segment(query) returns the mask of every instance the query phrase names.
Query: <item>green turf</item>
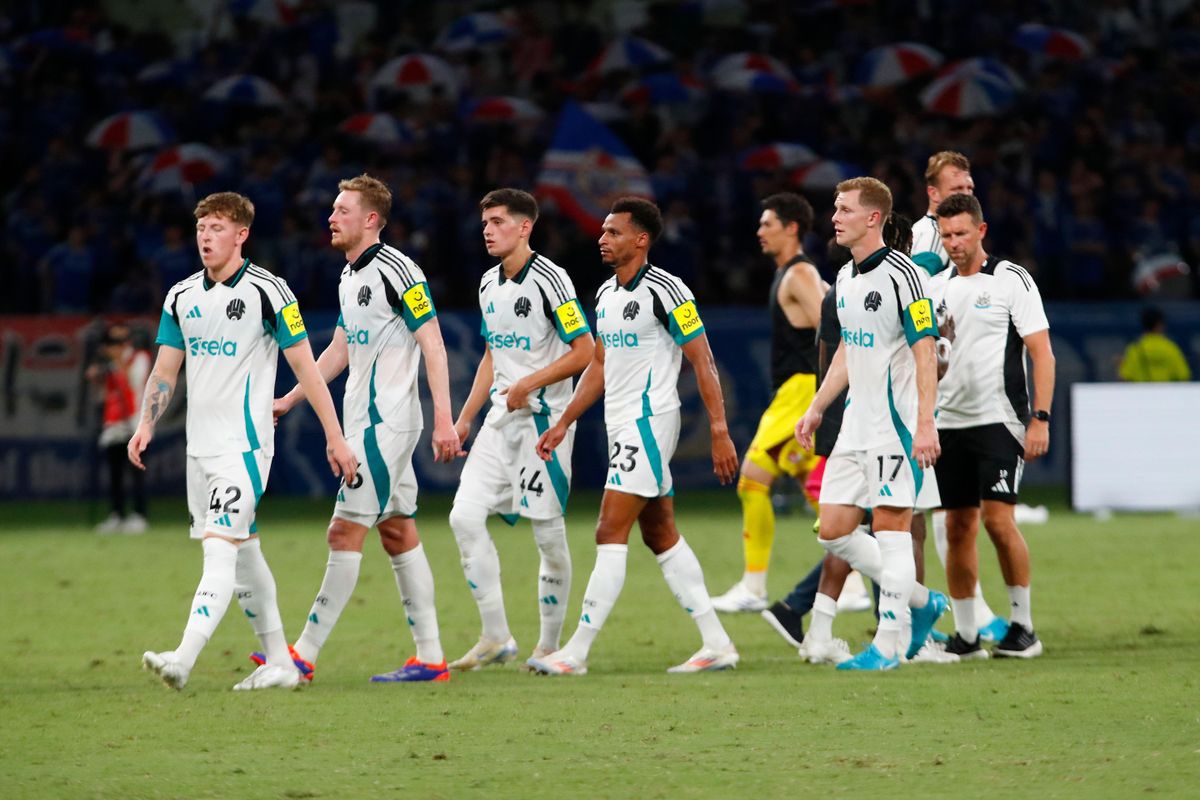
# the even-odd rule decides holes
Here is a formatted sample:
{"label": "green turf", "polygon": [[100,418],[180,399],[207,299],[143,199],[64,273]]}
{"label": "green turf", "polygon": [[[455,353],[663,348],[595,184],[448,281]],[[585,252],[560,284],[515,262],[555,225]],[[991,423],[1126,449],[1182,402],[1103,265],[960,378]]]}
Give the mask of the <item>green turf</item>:
{"label": "green turf", "polygon": [[[5,506],[0,545],[0,797],[356,798],[361,797],[677,797],[892,796],[1070,797],[1195,796],[1200,760],[1198,609],[1194,565],[1200,562],[1197,522],[1164,515],[1118,516],[1104,523],[1056,509],[1050,524],[1025,529],[1034,555],[1034,611],[1047,655],[1030,663],[990,661],[957,666],[912,666],[888,675],[855,675],[804,665],[756,615],[726,619],[744,660],[734,673],[670,677],[663,672],[698,647],[696,629],[670,596],[652,556],[639,545],[632,547],[624,592],[593,652],[587,677],[550,679],[506,669],[463,675],[441,685],[375,686],[366,677],[397,666],[412,651],[389,566],[376,545],[368,550],[356,596],[323,654],[315,684],[298,692],[232,693],[229,687],[247,673],[255,640],[235,605],[203,654],[184,692],[168,691],[139,668],[141,651],[175,646],[200,569],[200,548],[182,534],[182,502],[157,504],[152,531],[141,537],[98,537],[83,526],[86,509],[73,506]],[[326,502],[268,499],[259,517],[290,637],[297,634],[324,569]],[[479,626],[445,518],[446,501],[427,500],[419,521],[436,578],[443,641],[452,659],[473,643]],[[680,527],[702,560],[711,590],[721,592],[741,573],[738,507],[730,492],[680,497]],[[536,553],[527,527],[493,526],[502,558],[510,619],[523,653],[536,642]],[[781,517],[771,578],[772,595],[779,595],[820,556],[805,517]],[[569,521],[576,573],[566,631],[571,632],[594,556],[590,538],[598,497],[581,493]],[[856,648],[869,637],[870,614],[840,616],[835,630]],[[983,578],[989,601],[1003,608],[1001,581],[985,543]]]}

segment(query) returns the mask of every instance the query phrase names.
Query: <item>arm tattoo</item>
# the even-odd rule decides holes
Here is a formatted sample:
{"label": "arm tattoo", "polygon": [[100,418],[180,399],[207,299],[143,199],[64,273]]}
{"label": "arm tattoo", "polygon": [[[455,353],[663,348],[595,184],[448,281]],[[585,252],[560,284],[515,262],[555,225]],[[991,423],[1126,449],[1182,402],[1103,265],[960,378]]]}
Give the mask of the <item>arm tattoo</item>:
{"label": "arm tattoo", "polygon": [[172,387],[169,383],[158,376],[153,376],[147,385],[144,399],[142,420],[152,425],[156,423],[168,407],[172,394]]}

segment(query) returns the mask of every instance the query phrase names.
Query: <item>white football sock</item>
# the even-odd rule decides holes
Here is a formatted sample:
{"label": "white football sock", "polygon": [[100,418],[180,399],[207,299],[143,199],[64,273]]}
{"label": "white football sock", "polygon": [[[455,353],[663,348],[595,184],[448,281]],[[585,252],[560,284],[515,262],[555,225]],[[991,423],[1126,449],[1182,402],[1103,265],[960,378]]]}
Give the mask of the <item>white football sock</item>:
{"label": "white football sock", "polygon": [[731,644],[730,638],[718,619],[705,585],[701,565],[684,538],[680,536],[676,544],[656,557],[668,585],[682,607],[695,621],[701,633],[704,647],[723,650]]}
{"label": "white football sock", "polygon": [[558,649],[570,594],[572,570],[564,519],[560,516],[549,520],[531,520],[532,528],[540,556],[537,590],[540,620],[540,636],[537,646],[551,653]]}
{"label": "white football sock", "polygon": [[878,584],[882,565],[879,545],[876,539],[866,532],[863,526],[859,526],[851,534],[832,540],[817,539],[827,551],[849,563],[855,569]]}
{"label": "white football sock", "polygon": [[418,543],[414,549],[390,557],[397,584],[416,647],[416,656],[419,661],[431,664],[440,664],[445,660],[440,640],[435,603],[434,579],[422,544]]}
{"label": "white football sock", "polygon": [[235,591],[239,604],[249,621],[263,648],[267,663],[280,666],[292,666],[277,602],[276,582],[261,550],[261,541],[257,538],[252,538],[239,545],[236,563],[235,578]]}
{"label": "white football sock", "polygon": [[233,596],[239,545],[219,538],[209,537],[202,540],[203,560],[203,571],[192,602],[191,609],[181,642],[175,651],[178,660],[189,669],[193,667],[200,652],[211,637],[226,611]]}
{"label": "white football sock", "polygon": [[582,660],[586,660],[593,642],[603,626],[622,590],[625,577],[628,548],[627,544],[603,544],[597,546],[596,562],[585,592],[581,616],[579,624],[563,651]]}
{"label": "white football sock", "polygon": [[906,531],[876,531],[876,538],[878,542],[882,564],[880,578],[879,623],[874,643],[882,655],[889,658],[897,656],[900,633],[906,619],[907,609],[915,581],[915,565],[912,554],[911,534]]}
{"label": "white football sock", "polygon": [[325,574],[321,586],[310,610],[304,629],[294,645],[298,656],[310,662],[315,662],[321,650],[353,594],[360,571],[362,553],[357,551],[330,551]]}
{"label": "white football sock", "polygon": [[499,556],[486,526],[487,510],[482,506],[459,502],[452,507],[449,519],[460,553],[460,560],[467,582],[480,613],[483,638],[493,642],[505,643],[511,636],[505,612],[501,580]]}
{"label": "white football sock", "polygon": [[947,561],[948,545],[947,522],[946,524],[947,512],[942,510],[932,512],[932,523],[934,538],[935,549],[940,562],[944,569]]}
{"label": "white football sock", "polygon": [[767,570],[754,572],[748,571],[743,573],[742,583],[745,588],[752,594],[758,597],[764,597],[767,592]]}
{"label": "white football sock", "polygon": [[976,599],[972,598],[959,599],[951,598],[951,602],[955,623],[956,631],[964,641],[969,643],[974,642],[978,639],[979,631],[975,609]]}
{"label": "white football sock", "polygon": [[837,613],[837,600],[825,594],[819,593],[815,595],[812,611],[810,629],[804,639],[821,642],[832,640],[832,625]]}
{"label": "white football sock", "polygon": [[985,600],[981,584],[977,581],[975,586],[974,595],[974,610],[976,625],[977,628],[981,628],[991,623],[997,615],[989,606]]}
{"label": "white football sock", "polygon": [[1034,630],[1031,617],[1030,596],[1031,586],[1007,586],[1011,607],[1011,622],[1019,624],[1030,631]]}

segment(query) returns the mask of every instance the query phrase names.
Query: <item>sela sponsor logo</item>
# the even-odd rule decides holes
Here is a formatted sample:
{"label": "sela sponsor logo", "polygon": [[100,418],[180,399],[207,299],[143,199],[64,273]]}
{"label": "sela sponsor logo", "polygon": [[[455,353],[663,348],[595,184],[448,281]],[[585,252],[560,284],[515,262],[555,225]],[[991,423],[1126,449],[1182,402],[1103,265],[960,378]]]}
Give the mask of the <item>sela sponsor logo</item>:
{"label": "sela sponsor logo", "polygon": [[851,331],[843,328],[841,332],[843,341],[848,346],[853,346],[867,348],[874,348],[875,333],[861,329],[855,331]]}
{"label": "sela sponsor logo", "polygon": [[639,345],[638,334],[633,332],[628,332],[618,329],[617,331],[599,334],[601,341],[606,349],[629,347],[636,347]]}
{"label": "sela sponsor logo", "polygon": [[495,332],[489,331],[486,339],[492,350],[509,349],[516,349],[527,351],[531,350],[531,338],[528,336],[520,336],[510,332]]}
{"label": "sela sponsor logo", "polygon": [[201,337],[188,337],[188,354],[193,357],[210,356],[218,356],[235,357],[237,353],[237,341],[222,339],[209,339]]}
{"label": "sela sponsor logo", "polygon": [[356,325],[353,325],[345,329],[346,340],[348,344],[361,345],[369,345],[369,329],[365,328],[361,328]]}

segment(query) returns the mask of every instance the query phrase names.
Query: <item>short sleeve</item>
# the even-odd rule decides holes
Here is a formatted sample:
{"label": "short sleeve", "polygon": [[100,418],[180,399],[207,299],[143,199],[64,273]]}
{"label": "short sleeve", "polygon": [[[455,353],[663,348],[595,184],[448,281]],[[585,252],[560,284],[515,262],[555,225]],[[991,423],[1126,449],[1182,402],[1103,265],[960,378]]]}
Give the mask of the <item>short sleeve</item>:
{"label": "short sleeve", "polygon": [[906,339],[910,347],[926,336],[937,338],[938,334],[936,319],[932,302],[927,295],[924,273],[910,262],[889,262],[893,271],[891,276],[896,289],[897,298]]}
{"label": "short sleeve", "polygon": [[307,338],[308,334],[297,303],[294,299],[276,313],[275,324],[272,332],[274,337],[281,349],[286,349]]}
{"label": "short sleeve", "polygon": [[424,324],[436,317],[436,310],[426,282],[422,281],[411,285],[403,294],[401,298],[401,312],[406,325],[410,331],[416,331]]}
{"label": "short sleeve", "polygon": [[1010,316],[1018,334],[1023,338],[1049,328],[1049,324],[1038,288],[1029,273],[1017,265],[1006,263],[1002,269],[1010,294]]}
{"label": "short sleeve", "polygon": [[694,296],[690,289],[680,281],[672,280],[666,286],[666,292],[656,292],[668,310],[667,319],[667,327],[675,342],[681,346],[703,334],[705,329],[694,300]]}
{"label": "short sleeve", "polygon": [[346,328],[342,312],[340,312],[336,323],[336,326],[345,330]]}
{"label": "short sleeve", "polygon": [[185,349],[184,339],[179,324],[171,310],[164,308],[160,318],[160,322],[156,338],[156,344],[168,346],[181,350]]}
{"label": "short sleeve", "polygon": [[568,343],[583,334],[588,333],[590,329],[581,306],[577,299],[573,297],[558,306],[553,313],[556,330],[561,341]]}
{"label": "short sleeve", "polygon": [[920,267],[930,276],[938,274],[944,267],[943,261],[937,253],[930,251],[924,251],[922,252],[914,252],[911,257],[914,262]]}

